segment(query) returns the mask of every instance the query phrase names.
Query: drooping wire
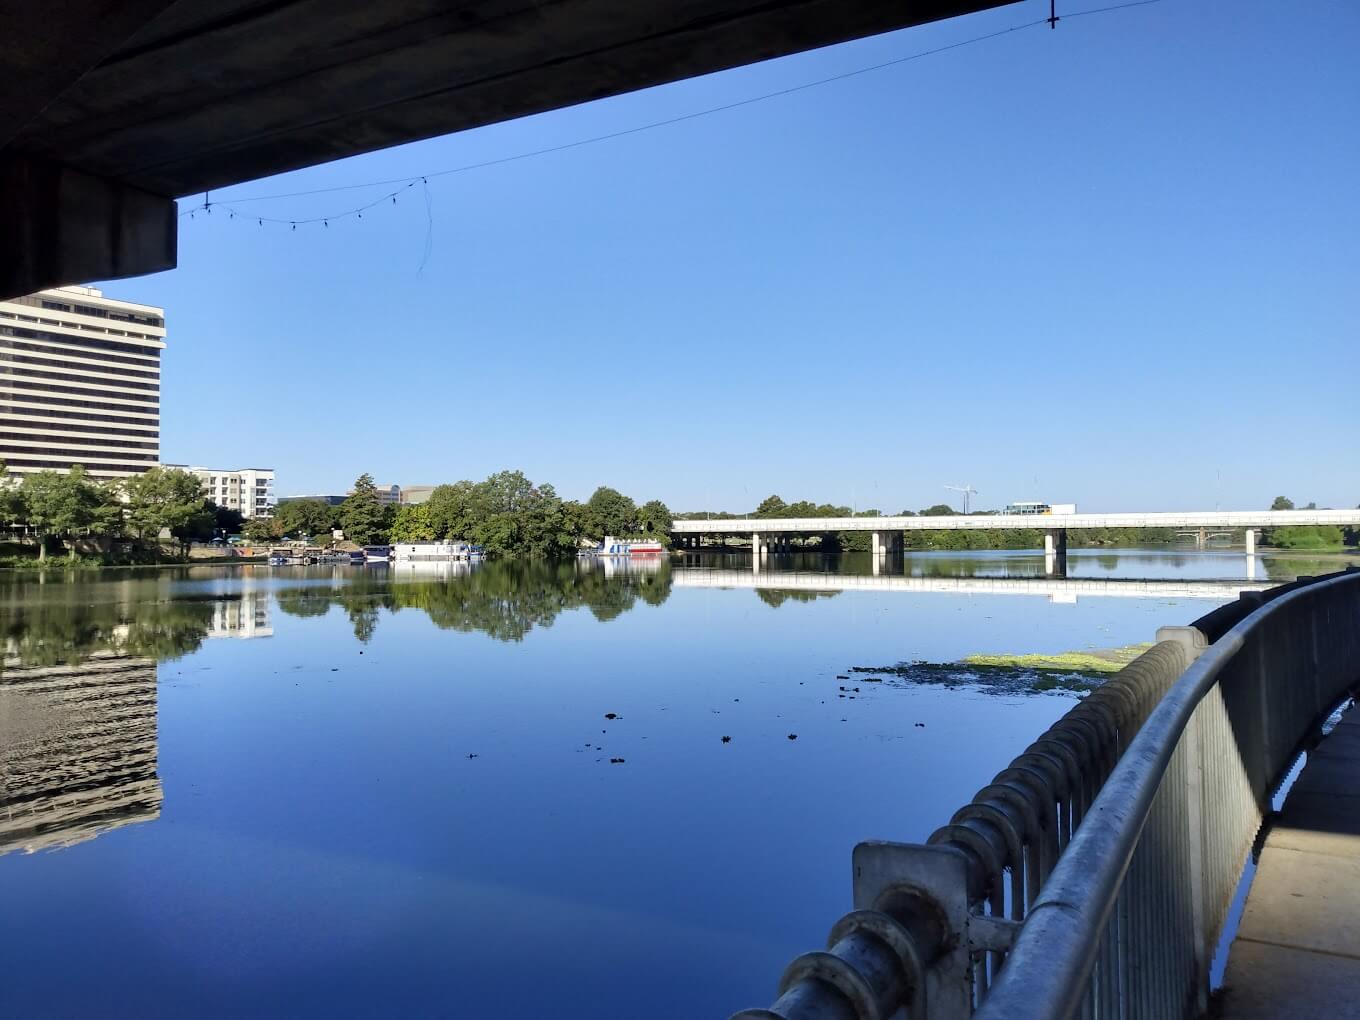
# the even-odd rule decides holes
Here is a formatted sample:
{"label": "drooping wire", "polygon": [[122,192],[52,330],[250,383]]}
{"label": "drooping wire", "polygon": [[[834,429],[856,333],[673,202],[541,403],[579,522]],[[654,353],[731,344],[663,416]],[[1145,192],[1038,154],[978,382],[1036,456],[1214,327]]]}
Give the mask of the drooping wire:
{"label": "drooping wire", "polygon": [[1110,13],[1160,3],[1164,0],[1127,0],[1121,3],[1067,13],[1058,18],[1051,0],[1050,16],[1030,21],[804,83],[676,116],[555,145],[433,171],[411,177],[388,179],[290,192],[232,198],[230,204],[211,201],[207,192],[203,202],[180,212],[180,219],[201,210],[210,212],[213,205],[226,207],[234,220],[240,204],[312,196],[384,186],[399,186],[375,200],[328,215],[299,218],[272,217],[243,212],[243,218],[254,218],[261,227],[265,223],[289,224],[294,231],[298,226],[343,219],[352,216],[362,219],[362,213],[388,202],[395,204],[400,193],[421,184],[426,189],[427,215],[429,210],[428,183],[430,179],[469,172],[570,150],[675,125],[779,98],[886,69],[1044,25],[1055,27],[1058,20]]}

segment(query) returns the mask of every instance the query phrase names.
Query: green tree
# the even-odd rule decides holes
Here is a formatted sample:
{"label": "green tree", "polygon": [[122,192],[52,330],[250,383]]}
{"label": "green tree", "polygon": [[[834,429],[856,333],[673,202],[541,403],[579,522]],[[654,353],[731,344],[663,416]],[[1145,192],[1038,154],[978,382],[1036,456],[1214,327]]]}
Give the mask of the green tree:
{"label": "green tree", "polygon": [[786,512],[788,507],[784,500],[778,495],[772,495],[762,500],[756,509],[753,516],[769,518],[788,516]]}
{"label": "green tree", "polygon": [[19,484],[19,480],[11,475],[3,460],[0,460],[0,530],[13,530],[23,522],[24,514],[24,503]]}
{"label": "green tree", "polygon": [[664,503],[658,500],[651,500],[641,506],[638,510],[638,519],[641,531],[649,536],[659,540],[669,547],[670,541],[670,533],[673,521],[671,513]]}
{"label": "green tree", "polygon": [[400,506],[396,509],[388,539],[394,543],[428,542],[435,540],[435,533],[430,521],[426,504]]}
{"label": "green tree", "polygon": [[21,489],[24,519],[38,536],[40,560],[46,558],[46,545],[48,537],[56,537],[66,542],[69,556],[75,558],[77,536],[109,533],[117,527],[118,513],[111,501],[109,491],[90,480],[84,468],[78,465],[64,475],[54,471],[42,471],[25,477]]}
{"label": "green tree", "polygon": [[389,529],[388,515],[379,497],[371,475],[364,473],[354,483],[353,491],[340,507],[340,523],[347,539],[360,545],[368,545],[383,541]]}
{"label": "green tree", "polygon": [[335,508],[321,500],[303,499],[291,500],[277,507],[274,517],[278,522],[281,534],[293,536],[311,536],[330,532],[335,525],[336,517]]}
{"label": "green tree", "polygon": [[1277,496],[1273,501],[1270,508],[1273,511],[1294,510],[1295,506],[1292,500],[1284,496]]}
{"label": "green tree", "polygon": [[241,512],[233,508],[218,506],[209,500],[208,505],[214,517],[213,528],[225,535],[239,534],[243,530],[245,518]]}
{"label": "green tree", "polygon": [[209,542],[214,536],[215,515],[210,503],[201,500],[199,510],[169,528],[172,536],[181,544],[181,553],[187,555],[189,545],[193,542]]}
{"label": "green tree", "polygon": [[957,511],[947,504],[936,504],[921,511],[919,516],[950,516],[957,515]]}
{"label": "green tree", "polygon": [[178,469],[156,467],[122,482],[128,523],[140,539],[155,538],[164,530],[183,535],[200,532],[207,503],[202,494],[202,483],[194,474]]}
{"label": "green tree", "polygon": [[472,482],[464,480],[451,485],[443,484],[436,487],[424,504],[426,519],[435,539],[465,539],[470,536],[473,523],[473,506],[476,488]]}
{"label": "green tree", "polygon": [[606,486],[601,486],[595,490],[586,505],[592,530],[592,537],[602,539],[606,536],[626,537],[639,532],[638,510],[633,500],[614,489]]}
{"label": "green tree", "polygon": [[270,518],[253,518],[244,525],[242,532],[245,539],[254,544],[267,544],[282,537],[282,531],[276,519]]}

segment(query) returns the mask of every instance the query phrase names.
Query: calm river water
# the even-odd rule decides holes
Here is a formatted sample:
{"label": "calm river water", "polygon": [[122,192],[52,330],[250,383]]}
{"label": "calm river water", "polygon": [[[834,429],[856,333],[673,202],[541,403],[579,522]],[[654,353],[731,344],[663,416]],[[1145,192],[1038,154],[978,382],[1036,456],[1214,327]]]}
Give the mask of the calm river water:
{"label": "calm river water", "polygon": [[[1059,652],[1151,641],[1158,625],[1187,623],[1235,593],[1248,568],[1241,553],[1073,552],[1066,586],[1039,581],[1043,561],[1032,553],[913,555],[873,574],[867,557],[776,559],[756,578],[747,557],[684,559],[639,573],[600,565],[489,565],[467,575],[381,568],[204,567],[47,576],[0,575],[0,905],[4,918],[0,1016],[718,1017],[767,1001],[788,959],[823,942],[829,925],[850,907],[850,848],[861,838],[923,840],[1074,701],[1075,694],[1006,694],[959,678],[952,686],[862,681],[851,667],[953,661],[973,653]],[[1335,566],[1257,560],[1258,583]],[[1166,586],[1098,582],[1165,578]]]}

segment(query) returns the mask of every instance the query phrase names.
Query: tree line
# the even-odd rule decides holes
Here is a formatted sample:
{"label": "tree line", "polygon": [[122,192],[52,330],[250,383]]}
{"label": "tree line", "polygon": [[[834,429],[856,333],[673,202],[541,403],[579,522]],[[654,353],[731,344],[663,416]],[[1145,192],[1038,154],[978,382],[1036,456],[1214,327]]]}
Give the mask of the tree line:
{"label": "tree line", "polygon": [[[1295,550],[1314,550],[1334,548],[1344,545],[1360,546],[1360,528],[1344,528],[1324,525],[1320,526],[1295,526],[1264,529],[1262,535],[1263,544],[1274,547]],[[1270,510],[1318,510],[1315,501],[1298,508],[1289,497],[1277,496],[1272,503]]]}
{"label": "tree line", "polygon": [[210,540],[216,532],[231,533],[242,528],[242,516],[237,510],[217,506],[204,497],[199,477],[179,469],[157,467],[130,478],[104,482],[93,480],[81,465],[64,472],[48,470],[13,479],[0,461],[0,530],[36,543],[39,560],[45,560],[53,544],[64,548],[69,558],[76,558],[79,540],[101,538],[129,540],[143,550],[158,554],[160,534],[167,531],[186,549],[190,542]]}
{"label": "tree line", "polygon": [[384,505],[369,474],[361,475],[343,504],[334,507],[320,500],[293,500],[279,506],[272,519],[249,522],[245,534],[252,541],[263,542],[293,537],[329,543],[334,529],[342,532],[346,540],[362,545],[434,541],[465,541],[483,546],[490,555],[553,559],[574,555],[584,541],[599,542],[607,536],[626,538],[649,537],[668,545],[672,517],[666,505],[657,499],[640,504],[611,487],[601,486],[584,503],[561,498],[551,484],[533,482],[517,469],[497,472],[481,482],[463,481],[437,486],[421,504]]}

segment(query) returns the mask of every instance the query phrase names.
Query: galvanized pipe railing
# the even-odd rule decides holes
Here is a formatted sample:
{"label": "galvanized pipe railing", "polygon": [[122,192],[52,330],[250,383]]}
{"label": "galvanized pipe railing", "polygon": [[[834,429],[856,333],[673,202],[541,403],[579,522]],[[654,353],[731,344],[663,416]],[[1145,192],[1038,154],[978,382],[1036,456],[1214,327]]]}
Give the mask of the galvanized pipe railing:
{"label": "galvanized pipe railing", "polygon": [[[923,845],[861,843],[853,857],[855,910],[833,928],[826,952],[805,954],[787,968],[774,1005],[733,1017],[800,1020],[886,1020],[904,1009],[917,1018],[1011,1018],[1196,1016],[1206,1002],[1208,967],[1268,797],[1322,721],[1360,678],[1360,573],[1348,573],[1245,596],[1239,607],[1219,609],[1192,628],[1164,628],[1159,643],[1072,709]],[[1206,648],[1206,631],[1219,639]]]}

